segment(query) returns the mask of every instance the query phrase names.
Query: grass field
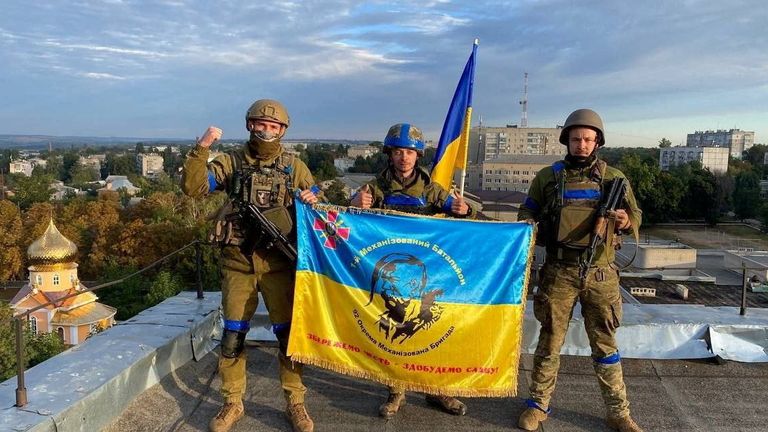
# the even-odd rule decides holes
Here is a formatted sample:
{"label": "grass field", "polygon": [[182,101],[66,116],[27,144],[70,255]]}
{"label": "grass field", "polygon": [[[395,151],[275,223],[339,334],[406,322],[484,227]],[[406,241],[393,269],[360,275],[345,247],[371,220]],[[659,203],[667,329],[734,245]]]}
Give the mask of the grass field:
{"label": "grass field", "polygon": [[653,238],[682,242],[694,248],[715,249],[728,249],[751,248],[757,250],[768,250],[768,235],[746,226],[735,225],[709,226],[687,226],[682,225],[678,226],[657,226],[646,228],[641,228],[641,241],[645,240],[647,235]]}

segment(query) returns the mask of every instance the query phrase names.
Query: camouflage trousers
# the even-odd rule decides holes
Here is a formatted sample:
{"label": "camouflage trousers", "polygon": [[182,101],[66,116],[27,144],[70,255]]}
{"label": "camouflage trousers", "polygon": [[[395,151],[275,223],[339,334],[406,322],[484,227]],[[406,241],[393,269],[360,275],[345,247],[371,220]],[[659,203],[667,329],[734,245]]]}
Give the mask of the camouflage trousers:
{"label": "camouflage trousers", "polygon": [[534,355],[534,365],[530,387],[530,398],[545,411],[549,409],[550,400],[555,388],[560,362],[560,353],[573,312],[576,301],[580,302],[585,328],[590,344],[594,367],[608,415],[617,418],[629,415],[629,408],[615,336],[622,314],[622,303],[618,287],[619,279],[617,271],[607,266],[593,267],[589,272],[587,282],[582,289],[578,265],[554,261],[545,263],[540,274],[539,290],[534,299],[534,313],[541,326],[537,348]]}
{"label": "camouflage trousers", "polygon": [[[292,263],[277,250],[257,251],[249,262],[236,248],[225,248],[223,252],[222,285],[222,307],[225,320],[247,324],[255,312],[258,305],[258,292],[261,292],[280,346],[278,354],[279,376],[286,401],[290,404],[303,403],[306,389],[302,382],[302,365],[291,361],[285,354],[288,341],[288,331],[292,317],[295,270]],[[237,358],[219,357],[219,370],[222,380],[221,392],[225,401],[241,400],[245,392],[246,384],[246,350],[242,351]]]}

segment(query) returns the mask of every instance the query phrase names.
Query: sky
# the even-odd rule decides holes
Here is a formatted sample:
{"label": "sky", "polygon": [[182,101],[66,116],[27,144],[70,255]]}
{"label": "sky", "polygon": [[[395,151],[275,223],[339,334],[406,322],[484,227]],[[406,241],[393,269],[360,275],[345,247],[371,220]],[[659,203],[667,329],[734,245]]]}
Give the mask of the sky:
{"label": "sky", "polygon": [[653,147],[664,137],[676,145],[685,143],[686,134],[701,130],[737,128],[754,132],[757,143],[768,143],[768,7],[764,0],[655,0],[639,1],[587,0],[451,1],[441,0],[361,2],[339,0],[269,1],[137,1],[131,0],[53,1],[4,0],[0,6],[0,134],[28,134],[192,139],[212,124],[223,128],[225,140],[245,138],[244,113],[255,99],[272,98],[284,102],[292,119],[286,139],[312,138],[382,140],[391,124],[408,121],[422,128],[428,139],[437,141],[454,91],[475,39],[479,39],[474,88],[473,125],[501,126],[520,123],[524,73],[528,73],[528,126],[556,127],[575,109],[594,108],[603,117],[608,145]]}

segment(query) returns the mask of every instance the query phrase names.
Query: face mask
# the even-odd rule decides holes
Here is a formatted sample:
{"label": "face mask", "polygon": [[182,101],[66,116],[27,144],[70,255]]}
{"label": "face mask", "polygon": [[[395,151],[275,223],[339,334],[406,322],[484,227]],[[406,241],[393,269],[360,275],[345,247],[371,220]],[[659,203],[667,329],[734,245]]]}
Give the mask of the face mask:
{"label": "face mask", "polygon": [[258,131],[254,131],[252,134],[253,137],[260,140],[264,142],[271,142],[279,139],[279,133],[275,133],[269,132],[265,130],[262,130]]}
{"label": "face mask", "polygon": [[252,133],[249,142],[249,149],[254,156],[260,159],[268,159],[278,155],[281,146],[279,137],[275,136],[269,141],[263,139],[256,133]]}

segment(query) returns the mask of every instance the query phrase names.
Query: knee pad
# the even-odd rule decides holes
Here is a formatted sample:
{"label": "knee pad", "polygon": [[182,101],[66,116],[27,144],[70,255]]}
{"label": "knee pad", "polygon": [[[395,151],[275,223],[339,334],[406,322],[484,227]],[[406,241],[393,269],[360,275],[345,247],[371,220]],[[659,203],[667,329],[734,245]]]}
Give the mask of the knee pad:
{"label": "knee pad", "polygon": [[273,331],[277,339],[279,348],[282,354],[287,356],[287,350],[291,324],[290,323],[273,324]]}
{"label": "knee pad", "polygon": [[221,355],[226,358],[236,358],[243,352],[246,333],[224,329],[221,344]]}

